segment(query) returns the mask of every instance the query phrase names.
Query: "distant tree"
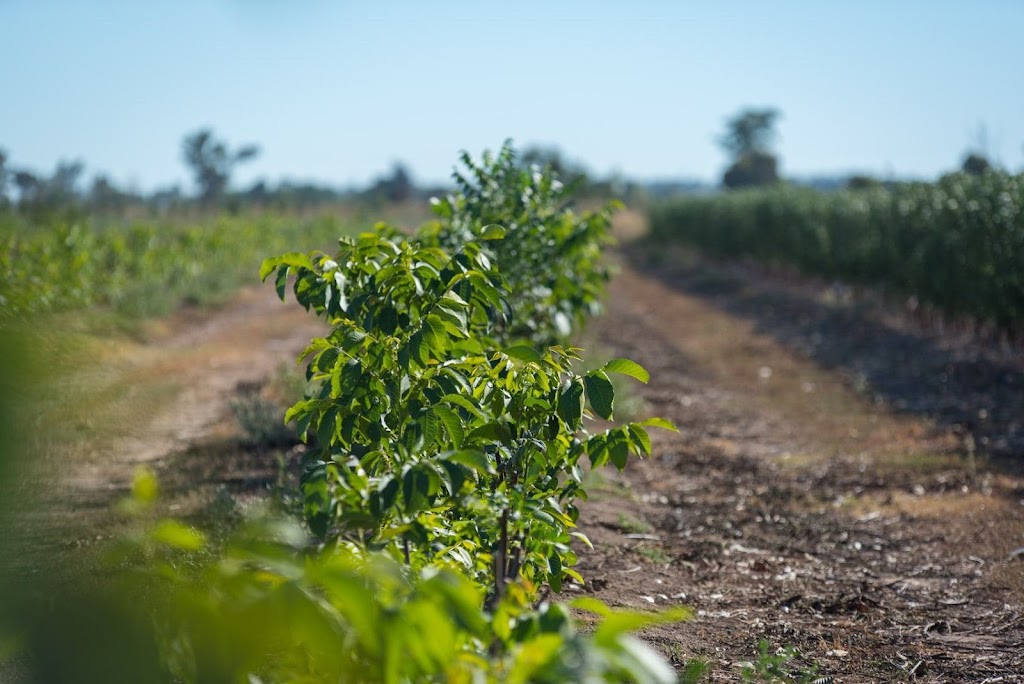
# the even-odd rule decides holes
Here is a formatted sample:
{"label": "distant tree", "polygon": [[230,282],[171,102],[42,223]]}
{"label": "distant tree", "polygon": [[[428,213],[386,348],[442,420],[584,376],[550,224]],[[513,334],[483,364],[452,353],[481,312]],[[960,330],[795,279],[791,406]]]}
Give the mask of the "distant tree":
{"label": "distant tree", "polygon": [[79,161],[61,161],[51,176],[47,178],[25,169],[13,169],[13,180],[18,193],[18,209],[36,221],[47,221],[59,216],[68,221],[76,218],[81,208],[81,197],[78,184],[85,165]]}
{"label": "distant tree", "polygon": [[178,185],[172,185],[155,190],[148,198],[148,203],[151,210],[157,215],[164,215],[179,208],[185,201],[185,197]]}
{"label": "distant tree", "polygon": [[233,170],[239,164],[257,157],[260,151],[257,145],[247,145],[233,151],[229,150],[225,143],[216,139],[210,129],[200,129],[185,137],[182,146],[183,158],[193,175],[201,199],[204,204],[211,205],[220,201],[227,190]]}
{"label": "distant tree", "polygon": [[246,202],[258,205],[262,205],[266,204],[270,196],[270,191],[265,181],[261,179],[254,183],[248,190],[244,191],[243,196]]}
{"label": "distant tree", "polygon": [[18,203],[22,206],[34,203],[40,195],[44,183],[41,179],[31,172],[23,169],[14,170],[13,176],[14,182],[18,192]]}
{"label": "distant tree", "polygon": [[773,144],[777,136],[775,129],[776,122],[781,115],[780,111],[774,108],[763,109],[744,109],[726,122],[727,131],[720,139],[720,145],[736,159],[755,153],[770,153]]}
{"label": "distant tree", "polygon": [[881,181],[873,177],[865,175],[851,175],[846,182],[846,189],[853,190],[864,190],[881,188],[883,185]]}
{"label": "distant tree", "polygon": [[371,198],[391,202],[402,202],[410,199],[415,195],[416,189],[409,171],[402,162],[395,162],[389,175],[378,179],[370,188],[367,193]]}
{"label": "distant tree", "polygon": [[93,209],[102,212],[114,212],[124,210],[130,199],[130,195],[118,189],[105,174],[97,174],[94,178],[88,195],[89,203]]}
{"label": "distant tree", "polygon": [[6,151],[0,148],[0,208],[5,207],[8,205],[7,191],[9,171],[7,167],[7,161],[8,159]]}
{"label": "distant tree", "polygon": [[961,167],[961,171],[967,174],[974,175],[981,175],[993,169],[992,165],[984,154],[976,152],[969,152],[964,158]]}
{"label": "distant tree", "polygon": [[45,202],[50,205],[66,205],[75,203],[79,198],[79,191],[78,184],[84,170],[83,162],[77,161],[63,161],[59,162],[52,176],[44,185]]}
{"label": "distant tree", "polygon": [[990,147],[988,128],[984,121],[979,121],[974,130],[969,135],[969,143],[961,163],[960,172],[972,175],[982,175],[992,170],[996,167],[992,162],[991,145]]}
{"label": "distant tree", "polygon": [[720,145],[730,155],[732,162],[723,177],[723,184],[729,188],[735,188],[769,184],[778,181],[778,161],[772,150],[777,134],[775,126],[782,113],[773,107],[762,109],[746,109],[741,111],[726,122],[726,132],[719,140]]}
{"label": "distant tree", "polygon": [[723,176],[723,183],[726,187],[731,189],[760,186],[772,184],[778,181],[777,159],[774,155],[757,152],[749,154],[736,160],[726,171]]}

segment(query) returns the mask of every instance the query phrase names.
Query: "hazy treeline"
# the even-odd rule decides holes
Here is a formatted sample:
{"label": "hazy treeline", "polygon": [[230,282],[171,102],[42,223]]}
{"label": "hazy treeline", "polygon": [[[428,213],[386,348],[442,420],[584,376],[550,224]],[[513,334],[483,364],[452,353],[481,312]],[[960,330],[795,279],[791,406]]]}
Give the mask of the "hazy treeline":
{"label": "hazy treeline", "polygon": [[401,163],[396,163],[392,170],[362,188],[341,188],[330,185],[284,180],[275,183],[260,179],[245,188],[235,188],[231,181],[238,167],[260,155],[260,148],[253,144],[233,149],[215,137],[212,131],[204,128],[185,137],[182,143],[182,160],[194,181],[188,189],[176,183],[148,192],[116,183],[107,173],[97,172],[90,177],[82,160],[59,161],[52,172],[42,173],[17,165],[7,151],[0,149],[0,212],[19,215],[32,222],[47,222],[57,219],[72,219],[80,215],[161,216],[198,210],[231,211],[252,207],[278,210],[309,209],[352,200],[385,201],[403,201],[421,196],[426,192],[415,185],[409,172]]}
{"label": "hazy treeline", "polygon": [[[314,209],[340,203],[361,203],[373,205],[419,201],[448,192],[451,186],[419,184],[407,166],[401,161],[360,187],[339,187],[327,184],[283,180],[276,182],[260,179],[243,188],[235,187],[232,181],[238,168],[259,156],[261,147],[252,143],[232,148],[209,129],[200,129],[184,137],[181,147],[181,159],[193,180],[189,188],[174,183],[149,192],[117,183],[105,172],[96,172],[90,176],[83,160],[59,161],[52,172],[41,172],[18,165],[7,150],[0,148],[0,214],[22,217],[32,223],[46,223],[56,220],[73,220],[84,215],[154,217],[201,211],[237,211],[245,209],[268,209],[276,211]],[[576,184],[581,195],[607,197],[637,195],[637,186],[614,177],[603,180],[594,179],[582,164],[568,160],[556,148],[532,147],[522,153],[519,160],[522,165],[548,166],[562,177]]]}
{"label": "hazy treeline", "polygon": [[[254,143],[231,147],[210,129],[199,129],[182,138],[180,157],[193,180],[189,187],[170,185],[148,192],[116,183],[107,173],[97,172],[89,177],[83,160],[59,161],[51,173],[39,172],[16,164],[8,152],[0,146],[0,215],[20,216],[32,223],[46,223],[56,219],[72,220],[82,216],[164,217],[170,215],[250,209],[284,211],[314,209],[340,203],[386,204],[419,201],[451,191],[451,186],[419,184],[405,164],[397,160],[390,169],[359,187],[343,188],[327,184],[282,180],[275,183],[262,178],[240,189],[231,183],[239,167],[258,157],[262,149]],[[517,159],[524,166],[549,167],[568,182],[576,185],[579,197],[615,197],[640,206],[648,200],[683,194],[707,194],[721,189],[728,190],[787,183],[827,190],[898,185],[900,181],[856,173],[784,180],[776,145],[782,112],[774,107],[744,108],[727,119],[718,141],[728,160],[719,184],[684,178],[637,181],[614,174],[601,178],[554,147],[528,146]],[[989,158],[983,126],[976,139],[966,150],[956,170],[975,175],[999,168]]]}

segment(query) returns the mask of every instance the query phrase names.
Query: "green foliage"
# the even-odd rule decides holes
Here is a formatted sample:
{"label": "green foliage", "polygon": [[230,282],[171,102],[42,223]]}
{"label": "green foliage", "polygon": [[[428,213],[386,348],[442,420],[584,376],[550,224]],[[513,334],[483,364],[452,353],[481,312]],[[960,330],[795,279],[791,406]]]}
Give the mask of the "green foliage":
{"label": "green foliage", "polygon": [[602,259],[603,248],[611,243],[611,213],[621,205],[615,201],[594,212],[575,213],[569,206],[575,184],[563,185],[550,166],[522,168],[510,143],[506,143],[497,154],[485,153],[479,163],[464,153],[461,159],[467,171],[453,174],[458,191],[432,202],[437,221],[422,228],[418,237],[425,243],[453,253],[480,236],[478,231],[488,225],[501,225],[507,232],[507,238],[483,245],[484,253],[496,263],[512,294],[509,325],[496,332],[496,337],[508,344],[525,339],[541,347],[563,341],[581,326],[586,317],[598,313],[604,286],[610,276],[610,268]]}
{"label": "green foliage", "polygon": [[[307,376],[319,389],[289,410],[285,420],[296,420],[300,433],[313,432],[321,448],[308,463],[302,481],[307,519],[314,533],[360,551],[383,550],[415,567],[454,567],[492,590],[491,601],[499,600],[506,580],[523,578],[560,589],[563,577],[583,581],[572,568],[577,559],[569,546],[578,512],[573,500],[583,495],[581,458],[588,455],[595,467],[610,462],[623,469],[629,453],[650,454],[646,424],[634,423],[588,437],[582,429],[588,408],[605,419],[612,416],[615,393],[606,373],[617,372],[647,381],[647,372],[634,362],[619,358],[584,375],[573,372],[578,350],[555,346],[540,351],[527,344],[501,345],[507,320],[516,310],[505,282],[479,242],[466,242],[455,255],[407,240],[382,225],[377,232],[343,240],[336,256],[289,254],[265,261],[261,276],[274,278],[283,295],[290,275],[298,302],[328,319],[333,328],[327,337],[315,339],[299,359],[308,361]],[[500,239],[504,232],[482,227],[479,234]]]}
{"label": "green foliage", "polygon": [[759,643],[759,651],[757,659],[742,666],[741,675],[744,682],[760,682],[766,684],[808,684],[815,680],[816,668],[805,670],[798,668],[793,662],[800,652],[794,647],[784,647],[773,652],[768,642],[762,639]]}
{"label": "green foliage", "polygon": [[651,210],[652,238],[684,241],[720,257],[748,256],[771,262],[791,264],[808,273],[885,286],[956,314],[967,314],[992,321],[1005,328],[1019,329],[1024,322],[1024,176],[993,172],[982,175],[951,174],[932,184],[919,183],[849,192],[823,193],[812,190],[788,187],[671,201]]}
{"label": "green foliage", "polygon": [[235,166],[258,156],[259,148],[254,145],[248,145],[230,152],[225,143],[215,138],[211,129],[200,129],[186,136],[182,144],[182,157],[192,173],[202,201],[207,204],[211,204],[221,199],[228,187],[231,174]]}
{"label": "green foliage", "polygon": [[0,323],[39,314],[106,306],[132,316],[164,314],[187,302],[207,303],[253,279],[253,271],[268,249],[283,249],[301,242],[311,247],[329,244],[345,229],[332,217],[302,220],[266,215],[257,219],[221,217],[205,225],[181,226],[146,223],[92,229],[83,224],[57,224],[47,227],[14,229],[0,225]]}
{"label": "green foliage", "polygon": [[993,170],[993,166],[985,156],[975,152],[971,152],[965,156],[961,166],[962,173],[972,175],[983,175]]}
{"label": "green foliage", "polygon": [[778,181],[777,159],[771,150],[776,134],[775,125],[782,112],[773,108],[743,110],[727,121],[727,130],[720,140],[723,149],[730,155],[732,162],[723,177],[723,186],[732,189],[773,184]]}
{"label": "green foliage", "polygon": [[777,108],[768,107],[763,109],[750,108],[742,110],[727,121],[726,132],[719,141],[723,149],[735,159],[740,159],[755,154],[769,154],[777,134],[775,128],[777,120],[781,117],[781,113]]}
{"label": "green foliage", "polygon": [[751,153],[737,159],[726,171],[723,177],[723,184],[726,188],[735,189],[769,185],[778,182],[777,158],[773,155],[762,153]]}
{"label": "green foliage", "polygon": [[107,579],[99,586],[51,586],[39,581],[6,596],[0,615],[0,641],[20,662],[36,681],[59,682],[339,682],[552,682],[582,681],[668,683],[675,681],[674,671],[649,647],[628,635],[634,630],[687,618],[687,610],[652,613],[613,611],[594,599],[582,600],[578,607],[596,615],[596,630],[581,635],[566,608],[544,602],[534,606],[528,584],[513,585],[493,611],[484,612],[479,587],[461,574],[446,570],[413,571],[380,554],[356,555],[343,548],[311,550],[305,532],[293,522],[265,513],[248,520],[223,548],[213,548],[198,531],[173,520],[149,518],[156,499],[156,485],[150,473],[141,472],[123,509],[148,521],[106,553]]}
{"label": "green foliage", "polygon": [[578,514],[574,499],[584,495],[581,459],[587,455],[595,468],[610,462],[622,469],[630,454],[650,454],[649,424],[634,423],[589,436],[582,427],[591,414],[612,419],[615,393],[607,373],[620,373],[646,382],[649,374],[635,362],[619,358],[582,375],[574,370],[579,350],[557,345],[596,306],[607,271],[600,262],[601,248],[607,241],[608,212],[578,218],[561,205],[569,198],[551,172],[517,168],[510,145],[496,156],[486,155],[480,165],[463,156],[474,180],[457,176],[462,191],[435,205],[441,218],[409,240],[386,226],[342,242],[337,255],[289,253],[264,262],[260,277],[273,277],[282,298],[291,277],[297,302],[327,319],[333,328],[328,336],[314,340],[299,359],[307,361],[307,376],[319,389],[289,410],[285,420],[295,420],[301,434],[314,433],[321,448],[308,462],[302,481],[307,521],[317,535],[362,552],[382,550],[414,567],[454,567],[490,590],[489,602],[500,600],[506,582],[521,578],[560,590],[564,578],[580,581],[570,543]]}

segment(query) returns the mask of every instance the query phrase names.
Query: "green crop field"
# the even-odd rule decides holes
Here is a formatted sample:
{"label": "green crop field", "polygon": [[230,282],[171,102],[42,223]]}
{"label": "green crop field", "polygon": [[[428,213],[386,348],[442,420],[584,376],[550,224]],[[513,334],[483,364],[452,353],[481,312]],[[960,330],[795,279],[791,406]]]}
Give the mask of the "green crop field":
{"label": "green crop field", "polygon": [[269,252],[302,245],[308,248],[329,246],[341,235],[354,231],[333,217],[307,218],[267,214],[250,217],[220,217],[194,223],[158,221],[94,225],[57,219],[44,224],[0,223],[0,321],[11,321],[35,315],[100,307],[132,317],[162,315],[188,303],[205,304],[216,302],[245,283],[253,283],[261,259]]}
{"label": "green crop field", "polygon": [[654,207],[651,212],[652,238],[689,244],[719,257],[747,257],[796,267],[805,273],[877,286],[907,296],[912,295],[951,314],[974,316],[1007,329],[1020,330],[1024,323],[1024,176],[991,171],[982,175],[953,174],[932,183],[899,184],[893,187],[827,192],[784,186],[670,200]]}

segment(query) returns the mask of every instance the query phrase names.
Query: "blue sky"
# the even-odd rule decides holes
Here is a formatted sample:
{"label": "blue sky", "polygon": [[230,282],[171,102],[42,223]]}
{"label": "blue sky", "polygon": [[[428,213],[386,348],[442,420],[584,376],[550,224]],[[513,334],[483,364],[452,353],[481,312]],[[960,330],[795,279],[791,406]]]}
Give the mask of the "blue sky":
{"label": "blue sky", "polygon": [[477,152],[512,136],[517,142],[555,144],[599,173],[617,171],[633,177],[719,178],[726,161],[715,140],[728,116],[746,105],[774,105],[783,111],[778,148],[785,175],[804,175],[859,170],[885,175],[931,177],[956,165],[984,125],[989,154],[1014,170],[1024,168],[1024,2],[1017,0],[806,2],[616,2],[458,2],[333,2],[310,0],[192,0],[131,2],[0,0],[0,143],[15,164],[49,172],[59,159],[83,159],[89,172],[106,171],[117,181],[147,190],[173,182],[189,185],[179,154],[182,136],[203,125],[233,144],[259,143],[263,154],[237,173],[239,186],[259,176],[360,184],[402,158],[421,181],[445,179],[460,149]]}

